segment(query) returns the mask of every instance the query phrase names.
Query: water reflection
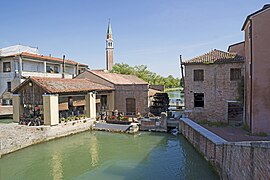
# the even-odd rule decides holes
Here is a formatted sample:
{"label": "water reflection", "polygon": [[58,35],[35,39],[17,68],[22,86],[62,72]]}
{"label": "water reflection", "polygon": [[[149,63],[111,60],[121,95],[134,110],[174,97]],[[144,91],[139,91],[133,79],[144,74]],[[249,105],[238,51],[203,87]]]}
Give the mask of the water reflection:
{"label": "water reflection", "polygon": [[52,176],[54,180],[64,179],[63,178],[63,173],[62,160],[61,153],[58,151],[53,151],[51,162],[51,167],[52,165],[51,171],[52,169]]}
{"label": "water reflection", "polygon": [[94,135],[90,137],[89,148],[89,153],[91,157],[91,165],[94,167],[98,165],[99,161],[98,146],[98,144],[97,139],[95,135]]}

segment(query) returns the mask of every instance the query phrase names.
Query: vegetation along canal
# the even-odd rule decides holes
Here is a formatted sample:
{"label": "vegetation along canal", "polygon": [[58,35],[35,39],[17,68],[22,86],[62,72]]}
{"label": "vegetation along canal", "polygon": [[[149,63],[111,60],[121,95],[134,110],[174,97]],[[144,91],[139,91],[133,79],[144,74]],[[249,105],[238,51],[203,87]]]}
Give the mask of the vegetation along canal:
{"label": "vegetation along canal", "polygon": [[40,144],[29,147],[2,157],[0,160],[0,179],[36,179],[94,179],[186,179],[218,179],[218,176],[208,164],[182,136],[175,136],[163,133],[143,132],[134,135],[128,134],[121,134],[95,131],[86,132]]}

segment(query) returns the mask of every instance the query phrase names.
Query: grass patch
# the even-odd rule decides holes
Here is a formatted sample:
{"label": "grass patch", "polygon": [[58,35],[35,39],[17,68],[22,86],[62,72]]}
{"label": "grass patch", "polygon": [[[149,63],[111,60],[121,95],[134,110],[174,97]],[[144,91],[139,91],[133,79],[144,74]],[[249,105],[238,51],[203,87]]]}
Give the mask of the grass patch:
{"label": "grass patch", "polygon": [[177,87],[175,88],[165,88],[164,92],[165,91],[166,92],[179,91],[183,91],[183,88],[181,87]]}
{"label": "grass patch", "polygon": [[248,132],[250,133],[247,133],[248,135],[253,136],[266,137],[268,136],[268,134],[264,132],[252,133]]}
{"label": "grass patch", "polygon": [[0,124],[3,123],[1,124],[6,124],[14,122],[13,121],[13,119],[11,118],[7,118],[3,119],[0,119]]}
{"label": "grass patch", "polygon": [[214,122],[206,120],[201,120],[203,121],[199,121],[198,124],[203,125],[207,125],[213,127],[211,126],[216,127],[224,127],[228,126],[228,124],[223,122],[217,121],[218,122]]}
{"label": "grass patch", "polygon": [[250,131],[250,129],[247,123],[244,123],[243,127],[241,128],[246,131]]}

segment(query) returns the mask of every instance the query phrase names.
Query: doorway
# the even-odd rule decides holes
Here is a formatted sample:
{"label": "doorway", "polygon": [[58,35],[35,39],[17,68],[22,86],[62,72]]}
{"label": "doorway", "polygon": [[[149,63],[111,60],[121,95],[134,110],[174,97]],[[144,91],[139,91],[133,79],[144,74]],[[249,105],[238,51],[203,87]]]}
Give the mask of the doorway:
{"label": "doorway", "polygon": [[136,115],[136,102],[135,98],[127,98],[126,101],[126,115],[132,116]]}

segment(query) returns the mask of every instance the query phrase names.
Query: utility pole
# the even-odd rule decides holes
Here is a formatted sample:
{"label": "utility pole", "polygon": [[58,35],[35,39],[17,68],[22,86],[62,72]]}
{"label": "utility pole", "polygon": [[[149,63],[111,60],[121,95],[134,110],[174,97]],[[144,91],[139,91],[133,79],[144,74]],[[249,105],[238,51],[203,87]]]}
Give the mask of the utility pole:
{"label": "utility pole", "polygon": [[183,70],[184,68],[183,69],[182,55],[180,55],[180,60],[179,60],[181,72],[182,78],[181,79],[183,87],[184,89],[185,87],[184,74]]}

